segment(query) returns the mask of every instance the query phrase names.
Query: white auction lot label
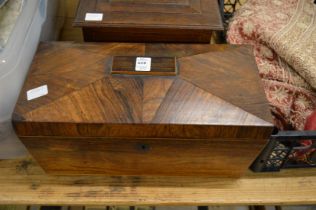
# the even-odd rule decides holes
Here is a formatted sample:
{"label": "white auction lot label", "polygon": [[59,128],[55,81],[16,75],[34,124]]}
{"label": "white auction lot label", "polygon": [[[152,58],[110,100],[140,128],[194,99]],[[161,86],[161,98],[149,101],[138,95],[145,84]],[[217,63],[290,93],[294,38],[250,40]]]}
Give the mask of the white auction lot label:
{"label": "white auction lot label", "polygon": [[103,13],[86,13],[85,17],[85,21],[102,21],[103,19]]}
{"label": "white auction lot label", "polygon": [[151,58],[149,57],[137,57],[136,59],[136,63],[135,70],[138,71],[151,71]]}
{"label": "white auction lot label", "polygon": [[43,86],[38,87],[27,91],[27,100],[29,101],[43,96],[48,94],[48,87],[47,85],[43,85]]}

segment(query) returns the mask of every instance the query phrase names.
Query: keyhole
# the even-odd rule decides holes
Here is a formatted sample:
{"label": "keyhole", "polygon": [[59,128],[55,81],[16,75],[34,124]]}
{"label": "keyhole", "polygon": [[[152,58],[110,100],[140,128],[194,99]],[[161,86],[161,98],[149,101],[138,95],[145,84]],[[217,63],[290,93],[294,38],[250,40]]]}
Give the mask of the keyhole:
{"label": "keyhole", "polygon": [[146,144],[140,144],[139,147],[140,150],[144,152],[148,152],[150,148],[150,146]]}

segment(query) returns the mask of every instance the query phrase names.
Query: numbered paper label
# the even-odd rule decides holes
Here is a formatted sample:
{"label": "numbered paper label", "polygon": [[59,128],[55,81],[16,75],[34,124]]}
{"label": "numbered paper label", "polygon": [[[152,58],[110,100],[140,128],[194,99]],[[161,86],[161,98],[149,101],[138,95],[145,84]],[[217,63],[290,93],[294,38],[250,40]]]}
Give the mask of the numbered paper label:
{"label": "numbered paper label", "polygon": [[85,17],[85,21],[102,21],[103,19],[103,13],[86,13]]}
{"label": "numbered paper label", "polygon": [[138,71],[151,71],[151,58],[147,57],[137,57],[136,62],[135,70]]}
{"label": "numbered paper label", "polygon": [[41,86],[37,88],[29,90],[28,92],[27,90],[27,100],[29,100],[29,101],[43,96],[48,94],[48,89],[47,85],[43,85],[45,86]]}

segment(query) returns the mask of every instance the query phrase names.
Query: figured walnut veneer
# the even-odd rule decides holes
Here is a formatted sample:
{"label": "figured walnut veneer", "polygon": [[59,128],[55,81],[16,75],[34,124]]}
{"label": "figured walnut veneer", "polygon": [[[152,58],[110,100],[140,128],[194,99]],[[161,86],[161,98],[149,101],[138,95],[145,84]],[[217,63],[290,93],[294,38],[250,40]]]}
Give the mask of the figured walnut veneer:
{"label": "figured walnut veneer", "polygon": [[[153,0],[149,1],[145,0],[81,0],[79,4],[74,25],[82,28],[85,41],[113,41],[136,42],[198,42],[209,43],[211,35],[213,31],[223,31],[223,26],[217,0]],[[103,13],[103,21],[86,21],[85,18],[86,13]]]}
{"label": "figured walnut veneer", "polygon": [[[103,44],[42,43],[37,52],[13,114],[13,124],[18,135],[29,150],[46,172],[53,174],[97,174],[120,175],[194,175],[239,176],[245,171],[267,142],[273,128],[269,107],[261,83],[251,47],[226,45],[128,44],[113,43]],[[178,74],[173,76],[112,75],[111,70],[113,63],[113,56],[177,57]],[[26,91],[46,84],[48,88],[48,95],[30,101],[26,100]]]}

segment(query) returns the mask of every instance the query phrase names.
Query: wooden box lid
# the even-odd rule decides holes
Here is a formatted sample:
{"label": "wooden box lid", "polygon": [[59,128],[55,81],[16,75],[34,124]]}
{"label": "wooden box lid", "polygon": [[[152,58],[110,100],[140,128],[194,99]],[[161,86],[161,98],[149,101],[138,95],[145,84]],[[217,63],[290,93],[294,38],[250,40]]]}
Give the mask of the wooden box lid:
{"label": "wooden box lid", "polygon": [[[77,136],[150,138],[154,137],[202,139],[219,138],[246,138],[267,139],[271,133],[273,126],[268,103],[258,73],[251,46],[175,44],[124,44],[118,43],[96,44],[79,44],[67,43],[44,43],[40,45],[17,103],[13,116],[13,122],[18,136]],[[111,75],[113,56],[176,57],[177,69],[177,75],[171,76]],[[33,89],[47,85],[48,93],[42,96],[31,100],[27,100],[27,92]]]}
{"label": "wooden box lid", "polygon": [[[213,30],[223,30],[223,26],[217,0],[135,0],[80,0],[74,24],[75,26],[84,27],[118,27],[145,28],[173,29],[177,28],[180,29]],[[103,17],[98,21],[86,21],[86,13],[102,13]]]}

